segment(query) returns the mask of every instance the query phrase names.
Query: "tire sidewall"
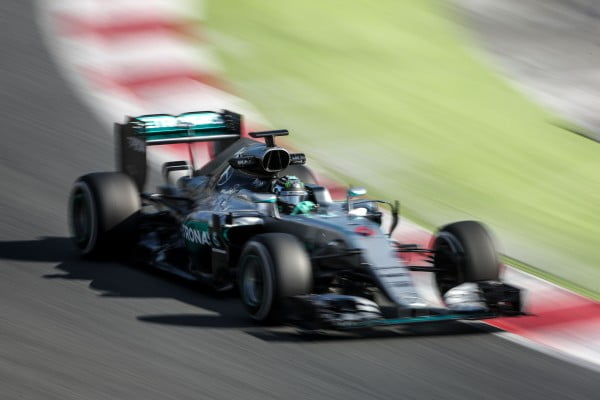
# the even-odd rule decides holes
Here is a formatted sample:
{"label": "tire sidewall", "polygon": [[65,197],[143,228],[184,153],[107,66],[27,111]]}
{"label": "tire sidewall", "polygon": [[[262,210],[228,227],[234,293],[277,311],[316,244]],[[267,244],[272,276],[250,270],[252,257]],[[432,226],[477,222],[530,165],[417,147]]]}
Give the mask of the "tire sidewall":
{"label": "tire sidewall", "polygon": [[[69,208],[69,222],[74,244],[80,249],[82,255],[87,255],[93,252],[97,245],[99,226],[98,209],[98,205],[94,195],[88,184],[85,182],[80,180],[75,183],[70,195]],[[84,202],[89,213],[89,217],[86,222],[88,224],[89,234],[89,238],[83,242],[77,238],[77,231],[75,219],[78,216],[75,215],[75,203],[77,195],[81,195],[81,201]]]}
{"label": "tire sidewall", "polygon": [[[246,243],[239,260],[238,267],[238,281],[240,292],[245,308],[254,320],[264,323],[275,323],[280,322],[286,318],[286,314],[289,310],[290,298],[311,293],[313,282],[313,274],[311,262],[305,248],[298,238],[293,235],[285,233],[263,233],[255,236]],[[245,284],[247,263],[246,259],[249,255],[256,256],[260,261],[260,266],[263,276],[263,300],[259,306],[254,306],[246,301]]]}
{"label": "tire sidewall", "polygon": [[[255,241],[249,241],[246,246],[243,253],[240,258],[240,288],[242,301],[246,309],[252,318],[258,321],[265,321],[269,318],[273,305],[276,294],[275,281],[276,283],[272,259],[267,248],[262,243]],[[249,268],[249,257],[256,257],[258,261],[260,272],[262,274],[263,288],[260,304],[258,306],[249,304],[246,289],[247,268]]]}
{"label": "tire sidewall", "polygon": [[[434,248],[437,250],[441,242],[449,247],[454,257],[460,257],[460,253],[461,254],[465,253],[459,240],[452,234],[448,232],[442,231],[437,234],[436,240],[436,244]],[[454,274],[457,283],[460,282],[464,282],[465,276],[464,266],[458,261],[456,264],[452,266],[450,271],[443,271],[447,274]],[[440,290],[443,294],[449,288],[442,288],[439,280],[440,276],[436,272],[436,282]]]}
{"label": "tire sidewall", "polygon": [[[484,225],[476,221],[460,221],[445,226],[440,229],[437,234],[433,246],[434,250],[438,250],[439,243],[447,243],[450,248],[456,263],[452,268],[456,271],[449,270],[444,273],[455,273],[455,286],[467,282],[475,282],[493,280],[500,280],[500,273],[499,262],[493,239]],[[446,291],[440,285],[437,274],[436,279],[439,288],[442,293]]]}
{"label": "tire sidewall", "polygon": [[[85,175],[79,178],[74,184],[69,201],[69,223],[73,240],[81,255],[94,258],[107,256],[111,257],[124,255],[135,242],[141,207],[141,200],[136,186],[129,176],[119,172],[99,172]],[[78,237],[76,224],[84,222],[89,230],[89,238],[83,240]],[[87,218],[76,220],[82,216],[77,214],[77,207],[87,207],[89,214]],[[81,200],[82,204],[77,205],[77,201]]]}

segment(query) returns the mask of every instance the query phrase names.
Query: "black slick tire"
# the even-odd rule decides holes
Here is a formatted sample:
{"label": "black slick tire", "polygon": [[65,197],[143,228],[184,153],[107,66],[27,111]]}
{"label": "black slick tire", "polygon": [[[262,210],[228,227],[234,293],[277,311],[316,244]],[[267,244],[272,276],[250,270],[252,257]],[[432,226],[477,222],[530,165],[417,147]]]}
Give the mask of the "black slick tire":
{"label": "black slick tire", "polygon": [[135,241],[137,224],[141,203],[140,197],[136,186],[129,176],[118,172],[102,172],[85,175],[77,179],[73,186],[69,200],[69,222],[72,239],[81,254],[88,257],[109,256],[118,256],[125,249]]}
{"label": "black slick tire", "polygon": [[496,281],[500,279],[500,262],[491,235],[484,225],[476,221],[460,221],[441,227],[435,236],[433,245],[434,255],[434,267],[441,269],[435,275],[437,285],[442,295],[452,288],[465,282]]}
{"label": "black slick tire", "polygon": [[247,242],[241,254],[238,265],[239,289],[242,302],[251,318],[261,323],[274,323],[281,322],[285,317],[287,301],[291,296],[304,295],[311,292],[313,280],[312,269],[309,257],[301,242],[293,235],[282,233],[267,233],[254,236]]}

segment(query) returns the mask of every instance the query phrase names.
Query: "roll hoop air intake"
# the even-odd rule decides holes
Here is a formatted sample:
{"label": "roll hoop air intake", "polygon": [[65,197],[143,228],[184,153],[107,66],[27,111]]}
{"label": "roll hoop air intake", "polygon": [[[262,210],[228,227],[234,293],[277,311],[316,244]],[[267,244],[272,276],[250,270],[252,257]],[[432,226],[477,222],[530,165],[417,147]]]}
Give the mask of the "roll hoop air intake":
{"label": "roll hoop air intake", "polygon": [[301,165],[306,163],[306,156],[302,153],[295,153],[291,154],[286,150],[275,145],[275,136],[285,136],[290,133],[286,130],[274,130],[270,131],[252,132],[248,134],[253,138],[265,138],[265,147],[262,147],[248,153],[239,155],[229,160],[229,164],[236,169],[240,169],[263,175],[272,175],[287,168],[290,165]]}

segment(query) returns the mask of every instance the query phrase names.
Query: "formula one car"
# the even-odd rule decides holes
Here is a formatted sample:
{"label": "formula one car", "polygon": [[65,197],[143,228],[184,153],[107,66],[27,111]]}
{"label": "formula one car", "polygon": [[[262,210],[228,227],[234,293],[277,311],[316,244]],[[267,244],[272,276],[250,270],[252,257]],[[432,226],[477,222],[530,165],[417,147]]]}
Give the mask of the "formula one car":
{"label": "formula one car", "polygon": [[[318,184],[312,172],[305,166],[306,158],[303,153],[293,153],[275,144],[276,137],[289,134],[286,130],[256,132],[242,138],[242,116],[229,111],[214,112],[206,111],[172,115],[163,114],[130,117],[125,124],[116,124],[119,172],[103,172],[84,175],[75,182],[69,201],[71,231],[76,246],[84,256],[114,256],[124,251],[138,261],[185,278],[208,283],[218,290],[237,288],[248,314],[257,321],[286,321],[311,329],[345,329],[446,320],[487,318],[502,315],[518,315],[521,311],[521,291],[499,280],[500,264],[489,233],[483,225],[474,221],[456,222],[440,228],[428,249],[395,242],[391,238],[398,221],[398,203],[364,199],[366,190],[350,187],[344,200],[333,201],[328,189]],[[163,165],[164,184],[155,192],[145,192],[147,146],[208,141],[213,153],[213,159],[197,170],[193,159],[167,162]],[[444,307],[430,305],[416,292],[410,270],[428,271],[434,274],[437,287],[444,300]],[[425,254],[429,263],[425,266],[407,266],[398,255],[404,252]],[[379,205],[390,205],[392,222],[388,233],[382,230],[382,214]]]}

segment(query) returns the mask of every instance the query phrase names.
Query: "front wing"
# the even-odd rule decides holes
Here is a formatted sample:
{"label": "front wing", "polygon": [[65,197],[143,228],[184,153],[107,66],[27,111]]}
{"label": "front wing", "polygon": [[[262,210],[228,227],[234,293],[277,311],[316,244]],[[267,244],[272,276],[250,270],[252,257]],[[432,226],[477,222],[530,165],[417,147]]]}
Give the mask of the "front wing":
{"label": "front wing", "polygon": [[452,294],[454,302],[446,308],[427,307],[417,308],[381,307],[376,303],[368,299],[361,297],[337,294],[319,294],[294,297],[291,302],[290,322],[294,325],[306,329],[324,329],[347,330],[413,324],[460,320],[476,320],[493,318],[501,316],[514,316],[523,315],[521,297],[521,290],[505,283],[495,282],[481,282],[476,284],[480,297],[477,301],[473,301],[471,293],[463,303],[456,302],[456,294]]}

